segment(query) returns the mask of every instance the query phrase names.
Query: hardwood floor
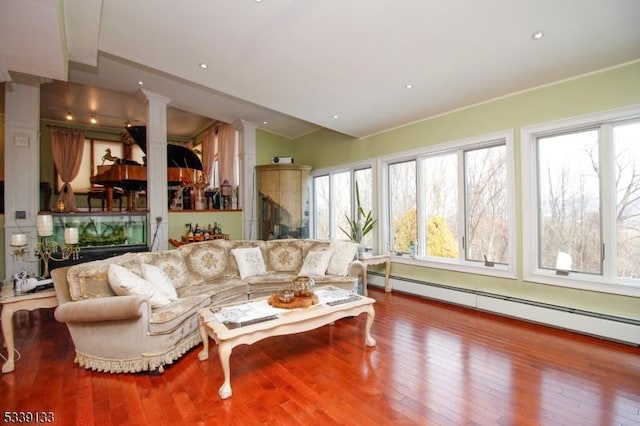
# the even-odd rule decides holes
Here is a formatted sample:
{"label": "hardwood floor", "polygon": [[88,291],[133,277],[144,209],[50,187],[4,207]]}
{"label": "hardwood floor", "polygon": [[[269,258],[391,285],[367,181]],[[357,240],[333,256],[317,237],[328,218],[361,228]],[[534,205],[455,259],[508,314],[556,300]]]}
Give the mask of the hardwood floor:
{"label": "hardwood floor", "polygon": [[640,425],[640,349],[405,295],[372,289],[369,294],[377,300],[373,333],[378,345],[369,349],[364,342],[365,315],[346,319],[307,333],[270,338],[252,345],[237,347],[231,357],[233,397],[221,401],[217,392],[223,378],[213,343],[209,361],[199,362],[197,346],[159,376],[144,374],[112,375],[84,370],[73,364],[74,350],[65,325],[55,322],[52,309],[16,314],[16,346],[21,354],[14,372],[0,376],[0,405],[3,417],[6,412],[44,411],[53,413],[58,425],[163,425],[192,424],[236,425],[342,424],[347,425],[459,425],[463,424],[494,425]]}

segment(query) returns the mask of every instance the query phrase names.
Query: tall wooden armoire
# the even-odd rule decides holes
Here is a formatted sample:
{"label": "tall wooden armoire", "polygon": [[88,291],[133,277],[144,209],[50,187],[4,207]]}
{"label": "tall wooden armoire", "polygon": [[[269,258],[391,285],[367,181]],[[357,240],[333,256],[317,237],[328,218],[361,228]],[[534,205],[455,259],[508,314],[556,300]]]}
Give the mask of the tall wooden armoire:
{"label": "tall wooden armoire", "polygon": [[256,166],[258,195],[258,234],[260,239],[303,238],[309,238],[309,177],[311,166],[292,164],[272,164]]}

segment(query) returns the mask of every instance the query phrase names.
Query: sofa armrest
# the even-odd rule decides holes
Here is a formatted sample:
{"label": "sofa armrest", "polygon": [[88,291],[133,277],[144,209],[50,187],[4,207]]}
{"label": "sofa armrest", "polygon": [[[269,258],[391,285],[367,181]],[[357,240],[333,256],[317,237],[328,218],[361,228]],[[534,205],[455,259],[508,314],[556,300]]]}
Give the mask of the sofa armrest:
{"label": "sofa armrest", "polygon": [[349,265],[348,272],[348,276],[352,278],[357,278],[366,273],[366,267],[364,263],[358,260],[353,260]]}
{"label": "sofa armrest", "polygon": [[56,320],[60,322],[71,323],[79,323],[109,321],[126,320],[139,318],[149,309],[147,298],[140,296],[132,295],[124,296],[102,297],[65,303],[57,307],[54,314]]}

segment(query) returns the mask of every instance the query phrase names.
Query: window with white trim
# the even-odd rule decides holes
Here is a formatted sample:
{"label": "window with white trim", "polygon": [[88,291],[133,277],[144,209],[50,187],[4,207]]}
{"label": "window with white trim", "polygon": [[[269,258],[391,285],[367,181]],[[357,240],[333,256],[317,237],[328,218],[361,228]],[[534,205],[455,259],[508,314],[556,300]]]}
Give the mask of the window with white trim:
{"label": "window with white trim", "polygon": [[[345,240],[350,239],[343,230],[349,232],[348,218],[353,220],[357,216],[356,207],[357,203],[356,190],[357,186],[360,197],[360,202],[364,212],[373,211],[373,178],[371,166],[361,166],[344,169],[327,171],[318,170],[313,172],[313,234],[316,239],[334,239]],[[363,243],[365,247],[370,249],[374,247],[374,231],[365,236]]]}
{"label": "window with white trim", "polygon": [[631,108],[522,129],[523,157],[524,247],[525,279],[559,285],[625,294],[640,294],[640,108]]}
{"label": "window with white trim", "polygon": [[515,219],[513,145],[512,131],[498,133],[429,147],[414,152],[383,159],[383,171],[387,197],[382,203],[388,206],[386,225],[387,244],[396,256],[396,260],[422,264],[432,267],[501,276],[515,277]]}

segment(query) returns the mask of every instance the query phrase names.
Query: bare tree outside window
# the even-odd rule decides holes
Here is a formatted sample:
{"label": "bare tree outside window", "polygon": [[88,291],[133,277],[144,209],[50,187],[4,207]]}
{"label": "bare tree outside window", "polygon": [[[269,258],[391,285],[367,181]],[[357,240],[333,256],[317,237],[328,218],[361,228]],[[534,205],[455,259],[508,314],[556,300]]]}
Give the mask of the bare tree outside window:
{"label": "bare tree outside window", "polygon": [[321,239],[330,239],[330,204],[329,181],[329,175],[316,176],[313,181],[314,183],[315,224],[315,237]]}
{"label": "bare tree outside window", "polygon": [[[360,198],[360,202],[362,207],[365,212],[373,211],[373,205],[372,172],[371,168],[366,168],[364,169],[359,169],[354,171],[354,180],[358,187]],[[374,238],[375,232],[369,232],[364,238],[362,242],[365,248],[373,248],[374,244]],[[354,212],[355,215],[358,212]]]}
{"label": "bare tree outside window", "polygon": [[344,239],[348,238],[340,231],[340,228],[347,229],[349,228],[347,217],[352,217],[351,176],[351,172],[348,171],[341,172],[332,174],[333,184],[333,191],[334,197],[332,199],[336,214],[336,228],[333,233],[337,239]]}
{"label": "bare tree outside window", "polygon": [[[373,187],[371,166],[364,168],[343,170],[319,174],[313,177],[314,221],[314,237],[320,239],[330,239],[345,240],[349,238],[339,229],[349,229],[347,218],[353,218],[355,214],[354,208],[355,204],[355,183],[358,182],[362,206],[367,211],[373,210]],[[366,236],[364,243],[366,248],[372,248],[374,240],[372,234]]]}
{"label": "bare tree outside window", "polygon": [[505,144],[491,147],[481,148],[465,152],[466,220],[466,259],[474,261],[481,261],[485,260],[497,263],[507,263],[509,242],[508,237],[508,196],[506,182],[507,178],[506,167],[506,149]]}
{"label": "bare tree outside window", "polygon": [[539,212],[539,263],[542,268],[555,269],[559,253],[567,253],[572,259],[571,270],[585,273],[602,274],[602,256],[600,192],[598,153],[598,129],[538,138]]}
{"label": "bare tree outside window", "polygon": [[459,206],[458,199],[458,162],[456,153],[449,153],[425,158],[422,163],[424,167],[425,185],[426,233],[427,239],[426,252],[427,256],[453,259],[458,258],[459,254],[458,242],[460,238],[458,231],[458,210]]}
{"label": "bare tree outside window", "polygon": [[397,163],[389,165],[389,191],[391,227],[391,234],[393,238],[391,245],[392,249],[397,253],[408,253],[411,241],[415,242],[417,238],[416,217],[416,160]]}
{"label": "bare tree outside window", "polygon": [[618,276],[626,278],[640,278],[640,123],[627,124],[615,126],[613,132],[615,152],[616,212],[617,262]]}

